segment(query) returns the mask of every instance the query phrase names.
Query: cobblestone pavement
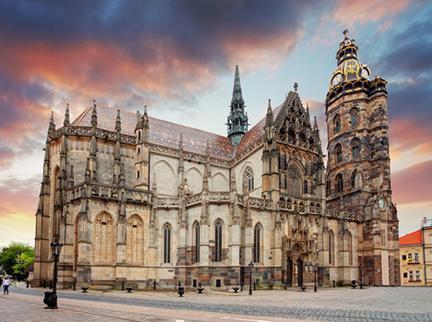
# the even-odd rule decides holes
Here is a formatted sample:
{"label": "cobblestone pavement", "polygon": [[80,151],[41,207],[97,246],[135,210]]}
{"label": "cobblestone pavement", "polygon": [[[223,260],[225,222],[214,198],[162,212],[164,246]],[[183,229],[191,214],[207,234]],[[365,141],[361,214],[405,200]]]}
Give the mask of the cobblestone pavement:
{"label": "cobblestone pavement", "polygon": [[[246,321],[255,317],[264,317],[274,319],[281,318],[336,321],[432,321],[432,288],[369,288],[361,290],[354,290],[346,288],[338,288],[334,289],[321,289],[316,293],[311,292],[281,291],[256,291],[253,296],[248,296],[246,291],[239,294],[216,292],[210,292],[200,295],[188,291],[184,298],[180,298],[173,292],[136,292],[132,294],[117,291],[104,293],[92,291],[88,294],[82,294],[78,291],[59,291],[60,302],[64,299],[86,300],[90,303],[109,303],[156,309],[168,309],[182,311],[221,314],[234,314],[238,317],[246,317]],[[10,291],[21,294],[32,294],[42,296],[44,289],[28,289],[15,287]],[[195,314],[195,319],[202,320],[202,316]]]}

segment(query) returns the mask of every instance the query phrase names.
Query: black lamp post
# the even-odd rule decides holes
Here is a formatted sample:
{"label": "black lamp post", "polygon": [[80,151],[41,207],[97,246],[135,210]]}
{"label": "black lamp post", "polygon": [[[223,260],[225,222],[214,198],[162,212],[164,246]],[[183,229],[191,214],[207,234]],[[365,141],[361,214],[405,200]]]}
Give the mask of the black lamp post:
{"label": "black lamp post", "polygon": [[53,288],[52,292],[45,292],[45,294],[44,303],[47,304],[47,309],[57,309],[57,295],[56,288],[58,271],[58,267],[57,262],[58,264],[60,254],[63,244],[59,243],[57,237],[50,245],[51,248],[54,261],[53,283]]}
{"label": "black lamp post", "polygon": [[314,292],[317,292],[317,272],[318,270],[317,265],[316,263],[313,267],[314,275]]}
{"label": "black lamp post", "polygon": [[254,264],[251,260],[249,264],[248,263],[249,269],[249,280],[250,284],[249,287],[249,295],[252,295],[252,271]]}

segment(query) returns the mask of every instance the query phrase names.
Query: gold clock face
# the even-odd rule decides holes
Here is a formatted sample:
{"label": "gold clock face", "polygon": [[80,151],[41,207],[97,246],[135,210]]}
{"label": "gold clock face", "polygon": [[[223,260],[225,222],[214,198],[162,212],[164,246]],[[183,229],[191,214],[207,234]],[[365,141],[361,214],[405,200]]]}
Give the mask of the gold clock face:
{"label": "gold clock face", "polygon": [[342,82],[342,75],[338,73],[338,74],[335,75],[332,79],[332,86],[335,86]]}

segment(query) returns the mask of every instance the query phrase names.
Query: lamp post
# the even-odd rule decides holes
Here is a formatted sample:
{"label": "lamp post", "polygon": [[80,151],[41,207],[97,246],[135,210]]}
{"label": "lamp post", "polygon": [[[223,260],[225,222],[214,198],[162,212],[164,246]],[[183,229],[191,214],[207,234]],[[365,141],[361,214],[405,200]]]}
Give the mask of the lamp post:
{"label": "lamp post", "polygon": [[249,295],[252,295],[252,271],[254,264],[251,260],[249,264],[248,263],[249,269],[249,281],[250,283],[249,288]]}
{"label": "lamp post", "polygon": [[45,292],[45,294],[44,303],[47,304],[47,309],[58,309],[57,304],[57,287],[56,289],[58,270],[58,263],[60,254],[63,244],[59,243],[57,237],[50,245],[54,261],[53,283],[53,288],[52,292]]}

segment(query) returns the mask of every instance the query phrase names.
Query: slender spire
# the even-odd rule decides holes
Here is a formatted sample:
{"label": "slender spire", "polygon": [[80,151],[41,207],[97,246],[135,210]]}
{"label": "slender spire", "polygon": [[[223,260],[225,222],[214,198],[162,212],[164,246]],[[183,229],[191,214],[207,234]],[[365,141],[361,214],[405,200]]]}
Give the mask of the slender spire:
{"label": "slender spire", "polygon": [[69,126],[70,124],[70,120],[69,107],[69,103],[67,103],[65,114],[63,125],[65,126]]}
{"label": "slender spire", "polygon": [[232,192],[236,192],[236,185],[235,170],[233,169],[231,169],[230,186],[231,193]]}
{"label": "slender spire", "polygon": [[74,185],[74,172],[73,165],[70,166],[70,167],[68,179],[68,184],[69,188],[72,188]]}
{"label": "slender spire", "polygon": [[89,183],[91,180],[91,176],[90,161],[90,157],[87,158],[85,173],[85,182]]}
{"label": "slender spire", "polygon": [[307,101],[306,106],[306,112],[308,120],[309,120],[310,116],[309,109],[309,105]]}
{"label": "slender spire", "polygon": [[314,131],[318,131],[318,127],[317,120],[316,116],[314,116],[314,122],[313,129]]}
{"label": "slender spire", "polygon": [[120,109],[117,110],[117,115],[116,119],[115,128],[116,132],[121,132],[121,124]]}
{"label": "slender spire", "polygon": [[93,127],[97,127],[97,109],[96,102],[97,101],[93,100],[93,106],[91,118],[91,124]]}
{"label": "slender spire", "polygon": [[152,191],[155,196],[157,192],[156,174],[156,171],[155,173],[154,171],[153,176]]}
{"label": "slender spire", "polygon": [[293,86],[295,92],[299,91],[298,90],[298,84],[296,81]]}
{"label": "slender spire", "polygon": [[236,64],[234,83],[233,90],[232,103],[237,102],[244,102],[242,95],[242,92],[240,80],[239,66],[237,65]]}
{"label": "slender spire", "polygon": [[268,104],[266,118],[266,126],[269,126],[274,123],[273,122],[274,118],[273,117],[273,113],[271,105],[271,99],[268,99]]}
{"label": "slender spire", "polygon": [[183,136],[181,131],[179,141],[179,149],[182,150],[183,150]]}
{"label": "slender spire", "polygon": [[52,110],[51,112],[49,124],[48,132],[54,131],[56,128],[56,124],[55,126],[53,112]]}

